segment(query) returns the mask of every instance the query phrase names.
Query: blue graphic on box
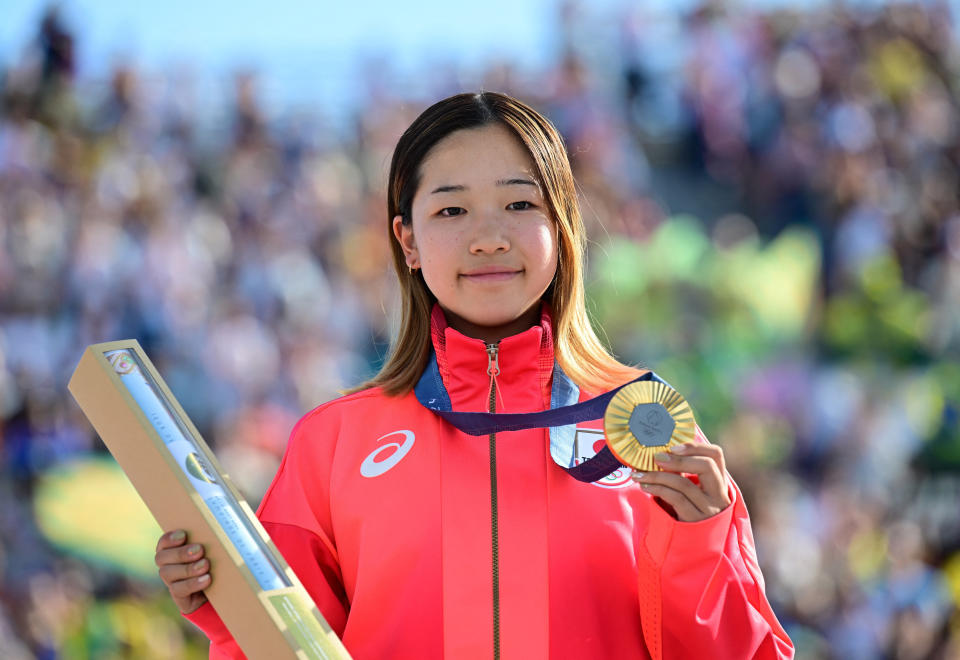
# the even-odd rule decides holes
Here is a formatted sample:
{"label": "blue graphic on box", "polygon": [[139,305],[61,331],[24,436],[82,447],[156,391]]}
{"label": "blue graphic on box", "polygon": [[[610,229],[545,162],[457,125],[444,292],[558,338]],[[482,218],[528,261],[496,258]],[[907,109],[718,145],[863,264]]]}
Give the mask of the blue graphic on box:
{"label": "blue graphic on box", "polygon": [[166,445],[169,452],[181,468],[237,550],[262,589],[271,590],[291,586],[262,546],[262,542],[248,525],[238,503],[218,479],[218,475],[197,447],[183,425],[175,418],[159,393],[142,370],[135,356],[127,350],[122,349],[104,353],[132,397]]}

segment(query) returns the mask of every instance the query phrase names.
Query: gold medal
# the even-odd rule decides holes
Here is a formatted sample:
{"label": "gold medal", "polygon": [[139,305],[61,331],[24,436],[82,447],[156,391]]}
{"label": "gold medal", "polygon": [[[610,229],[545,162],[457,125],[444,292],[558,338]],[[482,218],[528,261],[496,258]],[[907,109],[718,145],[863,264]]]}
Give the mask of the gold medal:
{"label": "gold medal", "polygon": [[696,423],[690,406],[680,394],[665,384],[653,381],[641,381],[629,384],[618,391],[608,405],[604,417],[604,427],[607,444],[614,456],[623,464],[642,471],[661,470],[654,460],[654,454],[667,451],[670,446],[694,441]]}

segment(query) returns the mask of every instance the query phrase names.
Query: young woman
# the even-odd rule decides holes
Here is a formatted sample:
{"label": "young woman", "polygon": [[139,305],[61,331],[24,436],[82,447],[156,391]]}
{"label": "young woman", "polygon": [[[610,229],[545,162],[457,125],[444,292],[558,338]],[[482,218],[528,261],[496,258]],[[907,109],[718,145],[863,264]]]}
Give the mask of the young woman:
{"label": "young woman", "polygon": [[[532,108],[498,93],[455,95],[428,108],[400,138],[390,167],[388,213],[394,260],[403,295],[401,329],[388,362],[371,382],[308,413],[294,429],[281,467],[257,512],[264,526],[354,658],[644,658],[791,658],[793,647],[766,600],[746,509],[736,486],[725,472],[722,450],[703,439],[658,456],[662,470],[631,476],[625,468],[591,484],[576,480],[566,470],[603,448],[602,420],[585,421],[570,429],[574,449],[567,455],[543,428],[468,436],[433,411],[441,400],[448,410],[529,413],[596,396],[643,374],[616,361],[597,340],[585,311],[583,287],[584,232],[566,151],[555,128]],[[187,544],[183,530],[161,536],[155,559],[179,609],[211,638],[211,658],[242,655],[202,592],[212,581],[202,547]]]}

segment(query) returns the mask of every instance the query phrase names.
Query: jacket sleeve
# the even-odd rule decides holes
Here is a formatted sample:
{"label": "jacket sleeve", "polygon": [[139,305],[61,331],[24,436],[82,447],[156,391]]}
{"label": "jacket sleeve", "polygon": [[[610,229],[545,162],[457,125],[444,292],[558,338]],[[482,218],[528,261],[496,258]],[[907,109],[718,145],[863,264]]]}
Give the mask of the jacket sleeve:
{"label": "jacket sleeve", "polygon": [[[330,440],[336,436],[335,429],[316,430],[318,409],[304,417],[293,430],[283,461],[257,512],[258,517],[278,549],[313,599],[321,613],[339,637],[343,636],[349,605],[344,588],[333,536],[329,502],[329,477],[334,445]],[[193,613],[184,616],[202,630],[211,641],[210,659],[246,658],[211,604],[207,602]]]}
{"label": "jacket sleeve", "polygon": [[[739,488],[727,474],[731,505],[712,517],[698,522],[682,522],[675,519],[647,494],[642,494],[647,517],[646,533],[637,551],[641,623],[648,650],[654,660],[694,657],[708,657],[717,660],[755,658],[763,660],[794,658],[793,644],[777,619],[765,595],[764,582],[758,562],[748,513]],[[708,442],[698,427],[698,441]]]}

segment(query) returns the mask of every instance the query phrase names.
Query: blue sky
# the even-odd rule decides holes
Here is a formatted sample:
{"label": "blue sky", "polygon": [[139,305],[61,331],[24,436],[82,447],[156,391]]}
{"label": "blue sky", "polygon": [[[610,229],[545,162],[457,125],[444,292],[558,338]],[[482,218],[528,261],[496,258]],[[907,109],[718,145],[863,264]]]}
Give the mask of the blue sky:
{"label": "blue sky", "polygon": [[[530,58],[543,57],[553,44],[557,0],[491,0],[455,2],[448,0],[364,0],[341,2],[309,0],[59,0],[81,36],[81,62],[90,68],[105,67],[115,56],[134,57],[144,65],[165,65],[173,59],[186,58],[203,65],[220,65],[270,60],[312,53],[338,57],[352,56],[361,51],[375,51],[404,60],[456,56],[461,59],[475,59],[494,54]],[[10,61],[36,29],[37,18],[51,0],[0,0],[0,58]],[[636,0],[581,0],[593,12],[604,12],[620,6],[637,6]],[[640,5],[650,8],[684,7],[696,0],[643,0]],[[740,0],[744,4],[778,5],[801,4],[800,0]],[[803,5],[819,4],[819,0],[802,0]]]}
{"label": "blue sky", "polygon": [[[494,52],[533,54],[543,51],[553,16],[551,0],[488,0],[455,4],[436,0],[413,2],[311,2],[300,0],[138,0],[122,2],[103,0],[63,0],[60,4],[80,32],[83,60],[93,67],[118,55],[134,56],[148,66],[186,57],[208,65],[306,54],[354,53],[369,50],[407,57],[456,52],[470,58]],[[19,49],[33,31],[47,0],[4,0],[0,28],[0,56],[7,58]]]}
{"label": "blue sky", "polygon": [[[557,0],[491,0],[455,2],[448,0],[365,1],[271,0],[60,0],[59,4],[78,36],[79,73],[82,78],[103,79],[118,59],[131,62],[147,73],[161,73],[186,64],[198,74],[216,79],[241,67],[255,69],[271,88],[271,98],[311,102],[327,96],[350,93],[359,63],[374,56],[397,70],[423,72],[429,63],[450,62],[462,68],[493,58],[507,59],[530,71],[553,59],[557,45]],[[17,59],[36,31],[39,17],[51,0],[0,0],[0,67]],[[618,6],[637,6],[637,0],[580,0],[594,15],[613,17]],[[649,10],[675,9],[694,4],[697,0],[642,0],[641,5]],[[777,5],[797,4],[800,0],[739,0],[745,4]],[[801,0],[807,7],[823,0]],[[414,84],[416,80],[399,80],[397,84]],[[860,0],[869,5],[883,0]]]}
{"label": "blue sky", "polygon": [[[78,67],[81,78],[103,79],[117,60],[132,62],[146,73],[164,72],[186,65],[197,74],[215,79],[242,67],[259,71],[263,87],[269,86],[271,99],[313,102],[319,98],[349,95],[356,86],[351,84],[362,61],[377,57],[399,70],[422,70],[424,63],[442,61],[467,66],[495,56],[520,62],[533,69],[552,55],[556,22],[554,0],[487,0],[454,4],[443,0],[418,0],[403,2],[342,2],[289,0],[63,0],[58,4],[78,35]],[[0,0],[0,66],[17,60],[36,32],[38,21],[50,0]],[[615,4],[615,0],[599,0],[599,6]]]}

